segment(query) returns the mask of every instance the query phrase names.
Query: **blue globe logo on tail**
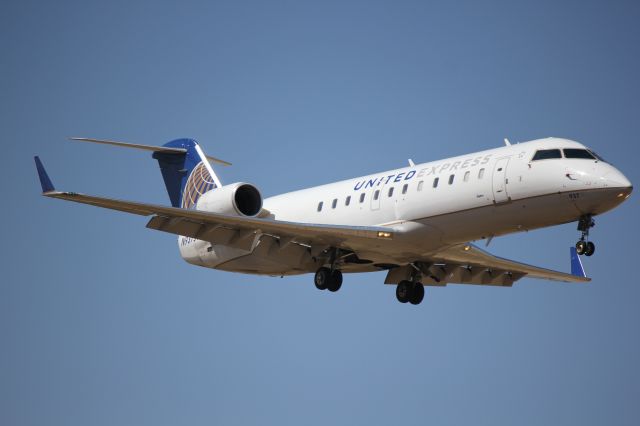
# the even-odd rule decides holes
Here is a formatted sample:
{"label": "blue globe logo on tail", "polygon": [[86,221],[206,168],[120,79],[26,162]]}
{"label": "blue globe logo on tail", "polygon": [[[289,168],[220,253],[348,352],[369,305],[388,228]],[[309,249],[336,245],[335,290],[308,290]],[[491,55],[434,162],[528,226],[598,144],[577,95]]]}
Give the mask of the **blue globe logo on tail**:
{"label": "blue globe logo on tail", "polygon": [[216,187],[216,185],[207,168],[203,162],[199,162],[195,168],[191,172],[188,178],[182,194],[182,203],[181,207],[185,209],[190,209],[195,208],[198,200],[202,195]]}

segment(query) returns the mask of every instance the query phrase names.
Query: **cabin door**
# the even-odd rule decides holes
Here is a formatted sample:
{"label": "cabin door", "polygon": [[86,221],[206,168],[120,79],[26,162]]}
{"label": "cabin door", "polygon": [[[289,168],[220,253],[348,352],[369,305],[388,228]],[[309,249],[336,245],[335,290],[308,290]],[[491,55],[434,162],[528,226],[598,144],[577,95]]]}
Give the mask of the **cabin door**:
{"label": "cabin door", "polygon": [[495,203],[503,203],[509,201],[509,198],[507,190],[507,183],[508,185],[506,170],[507,172],[507,166],[509,161],[509,157],[498,159],[495,165],[493,173],[492,184],[494,200]]}

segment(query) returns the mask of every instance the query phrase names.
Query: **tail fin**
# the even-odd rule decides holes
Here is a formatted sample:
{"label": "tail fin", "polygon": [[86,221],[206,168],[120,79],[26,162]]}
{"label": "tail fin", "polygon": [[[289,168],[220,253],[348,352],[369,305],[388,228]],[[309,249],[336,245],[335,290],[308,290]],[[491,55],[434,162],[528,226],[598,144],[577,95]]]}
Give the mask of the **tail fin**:
{"label": "tail fin", "polygon": [[96,143],[153,151],[152,157],[158,161],[172,207],[190,209],[194,208],[200,196],[208,191],[223,186],[219,180],[208,160],[225,165],[232,165],[227,162],[210,156],[206,156],[195,140],[186,138],[174,140],[165,144],[161,147],[87,138],[70,138],[75,141]]}
{"label": "tail fin", "polygon": [[186,149],[184,153],[163,152],[157,151],[153,153],[153,157],[158,161],[165,184],[172,206],[188,209],[194,208],[200,196],[213,189],[221,187],[222,184],[196,141],[192,139],[178,139],[163,145],[165,147]]}

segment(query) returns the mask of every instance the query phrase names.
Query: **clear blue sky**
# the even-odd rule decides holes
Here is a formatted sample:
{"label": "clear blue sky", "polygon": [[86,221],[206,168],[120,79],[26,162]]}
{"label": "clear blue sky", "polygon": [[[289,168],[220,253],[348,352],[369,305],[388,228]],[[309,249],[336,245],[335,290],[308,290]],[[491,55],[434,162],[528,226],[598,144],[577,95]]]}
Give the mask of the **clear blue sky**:
{"label": "clear blue sky", "polygon": [[[456,286],[428,289],[420,307],[400,305],[382,273],[346,277],[340,293],[317,292],[309,275],[284,279],[238,275],[189,266],[179,258],[175,237],[145,229],[145,218],[42,198],[31,156],[40,154],[57,188],[156,203],[169,203],[157,165],[147,154],[65,141],[68,136],[89,136],[158,145],[177,137],[196,137],[208,153],[235,163],[220,172],[224,182],[251,181],[267,195],[402,166],[408,157],[421,162],[499,146],[505,136],[515,142],[554,135],[575,139],[593,147],[638,184],[640,108],[640,9],[637,2],[604,1],[462,2],[343,1],[333,2],[56,2],[4,1],[0,7],[0,127],[3,138],[0,312],[0,423],[4,425],[49,425],[374,424],[441,425],[640,424],[638,235],[638,193],[616,210],[599,218],[592,235],[599,251],[583,263],[593,282],[583,286],[523,279],[510,289]],[[494,240],[489,249],[497,254],[561,270],[569,270],[568,248],[579,235],[572,224]]]}

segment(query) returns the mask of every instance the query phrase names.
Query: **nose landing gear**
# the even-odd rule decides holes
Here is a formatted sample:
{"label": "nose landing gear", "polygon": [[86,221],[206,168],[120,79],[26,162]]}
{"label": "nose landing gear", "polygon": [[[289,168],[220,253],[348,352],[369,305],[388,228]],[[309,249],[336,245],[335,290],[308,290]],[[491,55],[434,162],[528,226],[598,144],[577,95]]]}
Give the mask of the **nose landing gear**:
{"label": "nose landing gear", "polygon": [[581,232],[581,236],[580,240],[576,244],[576,248],[577,254],[581,255],[592,256],[595,252],[595,244],[588,240],[590,227],[591,228],[595,226],[595,222],[591,215],[585,215],[580,218],[577,229]]}
{"label": "nose landing gear", "polygon": [[581,240],[576,243],[576,248],[577,254],[582,255],[590,256],[594,254],[595,250],[595,246],[594,242]]}

